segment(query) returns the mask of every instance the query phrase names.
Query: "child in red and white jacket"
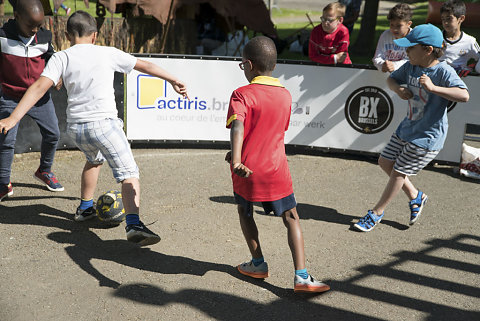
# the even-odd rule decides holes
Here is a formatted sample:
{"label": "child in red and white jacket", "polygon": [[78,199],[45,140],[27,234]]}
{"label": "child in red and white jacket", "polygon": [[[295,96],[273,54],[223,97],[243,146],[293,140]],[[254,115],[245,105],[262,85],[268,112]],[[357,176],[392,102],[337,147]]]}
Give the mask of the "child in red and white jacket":
{"label": "child in red and white jacket", "polygon": [[[51,42],[52,38],[51,32],[40,27],[44,21],[44,11],[40,0],[16,0],[14,11],[15,19],[11,19],[0,28],[0,119],[8,117],[16,107],[30,85],[34,83],[40,76],[48,60],[54,52]],[[55,108],[48,91],[35,105],[28,114],[39,126],[42,139],[41,146],[40,165],[33,177],[42,182],[51,191],[63,191],[64,189],[51,170],[60,134]],[[0,133],[0,200],[13,195],[13,189],[10,179],[11,171],[14,155],[14,150],[18,127],[18,124],[6,134]]]}
{"label": "child in red and white jacket", "polygon": [[352,64],[352,63],[348,54],[349,38],[349,30],[342,24],[345,11],[345,5],[335,2],[327,5],[323,10],[323,14],[321,18],[322,23],[313,29],[310,36],[309,47],[309,57],[312,61],[324,64]]}

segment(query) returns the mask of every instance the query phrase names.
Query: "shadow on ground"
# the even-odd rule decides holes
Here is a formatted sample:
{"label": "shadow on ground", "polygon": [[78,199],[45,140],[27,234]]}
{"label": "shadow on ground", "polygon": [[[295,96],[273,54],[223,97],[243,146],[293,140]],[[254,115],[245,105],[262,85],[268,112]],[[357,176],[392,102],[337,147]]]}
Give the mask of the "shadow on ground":
{"label": "shadow on ground", "polygon": [[[344,225],[348,226],[351,231],[357,231],[353,229],[353,225],[361,217],[340,213],[335,209],[321,206],[302,203],[297,203],[297,209],[300,219],[307,220],[309,219]],[[236,204],[235,200],[233,196],[213,196],[209,198],[213,202],[229,204]],[[391,220],[383,219],[380,224],[384,224],[399,230],[405,230],[409,228],[409,226]],[[266,214],[263,210],[255,210],[255,213],[262,215],[274,216],[270,214]],[[254,204],[258,208],[262,209],[260,202]]]}
{"label": "shadow on ground", "polygon": [[[444,280],[431,276],[398,270],[395,267],[408,261],[413,262],[422,262],[431,265],[435,268],[448,268],[480,274],[480,265],[432,256],[430,253],[440,249],[448,249],[480,255],[480,246],[462,243],[466,240],[480,242],[480,237],[462,234],[448,240],[434,239],[427,242],[428,247],[418,252],[409,252],[405,251],[393,254],[395,259],[385,265],[364,265],[357,270],[361,273],[353,278],[341,281],[331,280],[326,281],[332,286],[332,291],[322,295],[329,295],[333,290],[364,298],[369,298],[376,301],[407,308],[411,310],[426,313],[426,320],[478,320],[480,316],[479,312],[460,309],[447,305],[431,302],[428,298],[420,299],[367,287],[355,283],[366,278],[377,275],[399,281],[468,296],[474,300],[480,298],[480,288],[456,282]],[[382,320],[369,315],[367,309],[361,309],[362,313],[356,313],[313,302],[304,296],[298,296],[283,290],[275,301],[268,303],[261,303],[245,298],[226,293],[196,289],[185,289],[174,292],[168,292],[158,287],[148,284],[136,283],[121,286],[113,292],[114,296],[131,300],[144,304],[163,306],[176,303],[188,305],[218,320],[244,320],[261,316],[267,316],[271,320],[296,320],[312,318],[316,320]]]}
{"label": "shadow on ground", "polygon": [[[78,223],[72,220],[72,214],[41,204],[7,207],[0,205],[0,224],[20,224],[53,227],[63,230],[48,234],[48,239],[60,244],[71,244],[64,249],[74,263],[99,282],[99,286],[109,287],[113,289],[112,295],[139,303],[160,306],[177,303],[190,306],[218,320],[243,320],[267,315],[270,320],[295,320],[308,318],[316,320],[380,320],[370,316],[367,310],[360,307],[352,307],[353,312],[329,306],[312,300],[314,296],[294,294],[291,289],[281,288],[262,280],[253,280],[238,273],[234,267],[221,263],[196,260],[187,257],[168,255],[154,251],[148,248],[141,248],[124,240],[102,240],[91,229],[108,227],[97,221]],[[480,267],[478,263],[455,260],[448,256],[434,255],[437,250],[465,253],[464,257],[474,257],[480,255],[480,236],[460,234],[450,239],[432,239],[427,241],[425,249],[414,252],[403,251],[392,254],[392,260],[382,265],[367,264],[359,267],[355,276],[344,280],[325,280],[333,289],[320,296],[328,296],[338,292],[420,312],[428,316],[425,320],[480,320],[480,312],[457,308],[453,305],[432,302],[429,298],[421,298],[395,293],[395,289],[389,290],[381,290],[366,286],[364,280],[373,276],[391,279],[392,283],[400,282],[469,297],[473,300],[478,300],[480,293],[479,285],[464,284],[461,280],[455,281],[440,279],[434,269],[448,269],[480,275]],[[139,283],[121,285],[119,281],[106,276],[92,265],[92,259],[107,261],[149,272],[164,274],[182,274],[202,276],[210,270],[225,273],[238,281],[247,282],[256,287],[260,287],[272,293],[276,298],[270,302],[259,302],[230,293],[226,293],[221,289],[216,291],[186,288],[171,293],[155,285]],[[348,225],[354,217],[338,213],[333,209],[299,203],[299,208],[304,214],[304,219],[316,219],[334,223]],[[397,267],[406,263],[423,263],[432,266],[427,276],[413,271],[405,271]],[[217,197],[212,200],[232,201],[227,197]]]}

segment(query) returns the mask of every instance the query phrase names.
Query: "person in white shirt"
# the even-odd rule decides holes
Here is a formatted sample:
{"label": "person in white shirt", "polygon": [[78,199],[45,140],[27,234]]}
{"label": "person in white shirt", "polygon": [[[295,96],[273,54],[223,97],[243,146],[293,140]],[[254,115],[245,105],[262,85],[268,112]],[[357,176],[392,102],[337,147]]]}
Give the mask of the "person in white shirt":
{"label": "person in white shirt", "polygon": [[380,71],[390,73],[402,66],[408,59],[405,48],[399,46],[394,43],[394,40],[405,37],[411,30],[412,9],[406,4],[402,3],[394,6],[389,12],[387,18],[390,23],[390,29],[383,32],[378,41],[376,51],[372,60],[376,68]]}
{"label": "person in white shirt", "polygon": [[5,133],[17,124],[20,120],[47,91],[52,85],[56,84],[62,79],[67,91],[68,98],[67,115],[67,133],[87,158],[81,177],[81,202],[73,218],[77,221],[83,221],[96,217],[93,205],[93,198],[102,164],[107,161],[117,182],[122,183],[122,198],[126,215],[126,227],[127,239],[142,246],[154,244],[160,241],[160,237],[146,227],[139,219],[140,185],[139,180],[139,172],[123,128],[123,122],[118,118],[114,95],[113,80],[115,71],[127,73],[134,69],[167,80],[176,92],[188,99],[185,85],[167,72],[153,63],[142,60],[115,48],[94,45],[97,35],[97,21],[85,11],[77,11],[67,20],[67,38],[71,43],[71,47],[52,56],[39,79],[31,85],[15,109],[8,118],[0,120],[0,131]]}
{"label": "person in white shirt", "polygon": [[473,70],[480,74],[480,64],[476,62],[480,59],[480,48],[475,38],[461,31],[461,23],[465,20],[466,8],[464,3],[459,0],[449,0],[443,4],[440,10],[443,29],[444,29],[443,34],[446,47],[444,55],[438,60],[445,61],[454,68],[461,77],[465,76]]}

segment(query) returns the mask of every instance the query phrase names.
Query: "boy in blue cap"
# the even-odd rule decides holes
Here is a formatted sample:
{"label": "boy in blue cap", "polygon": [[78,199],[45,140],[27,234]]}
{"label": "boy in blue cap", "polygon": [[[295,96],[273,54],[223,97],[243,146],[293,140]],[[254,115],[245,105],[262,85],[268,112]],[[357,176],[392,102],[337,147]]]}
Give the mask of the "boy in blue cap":
{"label": "boy in blue cap", "polygon": [[360,231],[367,232],[372,230],[382,219],[384,215],[384,210],[402,188],[410,200],[410,226],[417,221],[428,198],[422,191],[416,189],[408,177],[416,174],[435,158],[443,146],[448,131],[447,108],[448,100],[458,102],[466,102],[470,98],[466,86],[452,67],[445,62],[439,62],[438,58],[442,56],[444,51],[443,34],[438,28],[430,24],[424,24],[414,28],[406,37],[394,40],[395,44],[402,47],[407,47],[407,54],[410,60],[393,72],[387,80],[389,86],[401,99],[409,101],[407,115],[400,124],[381,154],[378,161],[379,165],[390,177],[387,185],[380,199],[374,207],[353,226]]}

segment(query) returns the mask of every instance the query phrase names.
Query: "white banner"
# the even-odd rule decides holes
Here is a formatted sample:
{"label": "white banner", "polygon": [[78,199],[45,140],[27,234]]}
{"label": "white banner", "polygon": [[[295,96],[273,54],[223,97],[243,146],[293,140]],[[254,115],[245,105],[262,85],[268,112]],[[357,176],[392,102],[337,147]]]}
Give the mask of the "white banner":
{"label": "white banner", "polygon": [[[292,112],[289,130],[286,132],[285,143],[299,145],[370,152],[380,152],[400,122],[406,115],[407,102],[399,99],[386,85],[386,75],[376,70],[292,64],[278,64],[273,74],[292,94]],[[190,100],[182,99],[165,81],[133,71],[127,76],[126,99],[126,127],[128,140],[178,140],[229,141],[229,131],[225,127],[228,105],[231,93],[237,88],[248,84],[238,65],[240,61],[164,58],[141,58],[157,64],[187,83]],[[450,128],[445,147],[436,159],[460,163],[461,148],[466,123],[480,124],[480,111],[476,106],[480,100],[480,77],[469,76],[464,79],[469,88],[470,102],[456,104],[449,113]]]}

